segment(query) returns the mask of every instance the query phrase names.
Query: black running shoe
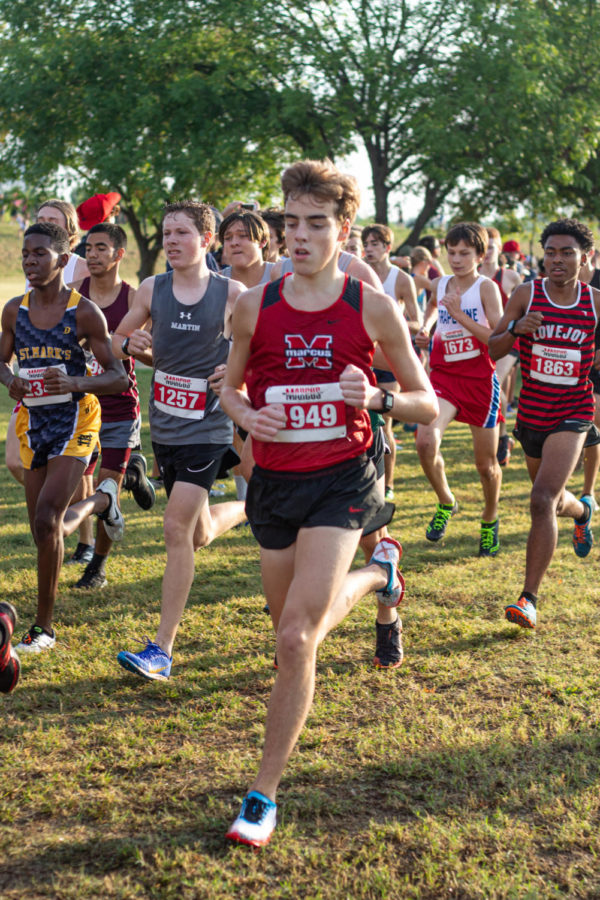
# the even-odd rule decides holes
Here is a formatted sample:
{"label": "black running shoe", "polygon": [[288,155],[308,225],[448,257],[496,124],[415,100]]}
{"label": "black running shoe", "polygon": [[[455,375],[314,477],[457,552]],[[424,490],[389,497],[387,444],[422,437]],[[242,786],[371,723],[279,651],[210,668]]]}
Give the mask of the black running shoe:
{"label": "black running shoe", "polygon": [[82,577],[72,586],[76,589],[100,589],[105,587],[108,583],[104,572],[95,570],[90,571],[89,567],[87,567]]}
{"label": "black running shoe", "polygon": [[155,505],[156,495],[154,484],[147,477],[147,465],[145,457],[140,453],[135,452],[131,454],[127,469],[127,484],[131,483],[130,489],[135,501],[140,508],[144,510],[149,510]]}
{"label": "black running shoe", "polygon": [[499,437],[497,453],[497,460],[500,466],[504,467],[507,466],[510,460],[512,450],[514,446],[514,440],[508,435],[504,435]]}
{"label": "black running shoe", "polygon": [[11,638],[17,622],[17,616],[15,608],[9,602],[3,601],[0,604],[0,693],[10,693],[14,689],[19,679],[21,666],[19,657],[11,644]]}
{"label": "black running shoe", "polygon": [[495,557],[499,551],[500,547],[499,540],[499,520],[497,519],[491,523],[481,522],[479,557]]}
{"label": "black running shoe", "polygon": [[383,624],[376,622],[376,650],[373,662],[377,668],[383,668],[392,669],[402,666],[404,656],[402,642],[402,623],[399,616],[393,624]]}
{"label": "black running shoe", "polygon": [[94,545],[90,545],[80,542],[79,542],[76,549],[70,559],[64,561],[64,565],[80,564],[87,565],[92,560],[94,553]]}
{"label": "black running shoe", "polygon": [[434,514],[426,530],[426,538],[432,542],[437,542],[444,536],[449,520],[458,510],[458,504],[456,499],[452,505],[445,505],[438,503]]}

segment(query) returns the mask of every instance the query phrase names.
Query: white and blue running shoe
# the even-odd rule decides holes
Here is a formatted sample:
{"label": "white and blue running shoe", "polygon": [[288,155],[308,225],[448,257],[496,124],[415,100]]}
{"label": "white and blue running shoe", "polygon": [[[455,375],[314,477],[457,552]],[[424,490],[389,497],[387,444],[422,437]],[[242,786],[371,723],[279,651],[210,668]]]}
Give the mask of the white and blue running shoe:
{"label": "white and blue running shoe", "polygon": [[255,847],[265,846],[269,841],[276,826],[276,813],[277,807],[275,803],[259,792],[252,791],[244,799],[240,813],[225,836],[229,840]]}
{"label": "white and blue running shoe", "polygon": [[122,651],[118,654],[117,660],[122,667],[135,674],[149,680],[167,680],[171,674],[172,658],[157,644],[145,637],[146,647],[138,653]]}

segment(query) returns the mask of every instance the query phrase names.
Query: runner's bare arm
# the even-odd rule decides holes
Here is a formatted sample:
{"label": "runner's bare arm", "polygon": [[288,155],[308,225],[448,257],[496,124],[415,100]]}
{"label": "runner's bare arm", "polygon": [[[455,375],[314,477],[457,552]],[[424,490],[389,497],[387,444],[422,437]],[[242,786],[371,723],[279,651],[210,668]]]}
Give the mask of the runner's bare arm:
{"label": "runner's bare arm", "polygon": [[[151,332],[144,329],[151,317],[151,305],[154,282],[154,276],[144,280],[135,293],[131,307],[120,323],[112,338],[112,347],[114,355],[119,359],[123,359],[130,355],[152,367],[152,356],[151,352],[152,342]],[[122,352],[122,345],[125,338],[129,338],[128,353]]]}
{"label": "runner's bare arm", "polygon": [[2,330],[0,336],[0,382],[8,388],[9,396],[16,401],[21,400],[29,391],[29,382],[19,377],[14,375],[10,364],[14,354],[16,320],[22,297],[16,297],[6,303],[2,312]]}
{"label": "runner's bare arm", "polygon": [[423,318],[423,322],[421,327],[415,336],[415,342],[417,346],[423,349],[428,349],[430,340],[431,330],[437,320],[438,315],[437,290],[440,279],[435,279],[432,285],[431,296],[427,304]]}
{"label": "runner's bare arm", "polygon": [[228,287],[228,294],[225,313],[224,324],[224,334],[226,338],[231,338],[232,316],[234,307],[240,295],[246,291],[246,287],[240,282],[230,279]]}
{"label": "runner's bare arm", "polygon": [[396,299],[404,303],[404,313],[410,333],[415,334],[420,330],[422,323],[422,316],[417,301],[417,292],[414,279],[401,270],[398,274],[395,287],[396,293]]}
{"label": "runner's bare arm", "polygon": [[[396,304],[391,299],[380,293],[369,290],[365,292],[368,301],[363,305],[363,319],[366,331],[373,341],[377,343],[383,352],[402,392],[394,392],[394,405],[389,415],[401,421],[428,424],[436,417],[439,411],[437,400],[426,373],[412,348],[408,327]],[[367,408],[380,409],[381,391],[374,388],[368,392]]]}
{"label": "runner's bare arm", "polygon": [[[494,361],[508,354],[518,336],[534,332],[542,323],[544,317],[540,312],[526,313],[531,297],[531,284],[523,284],[515,288],[496,327],[490,337],[488,343],[488,348],[490,356]],[[516,322],[514,335],[508,332],[507,328],[511,321]]]}
{"label": "runner's bare arm", "polygon": [[269,404],[258,410],[254,410],[247,395],[243,390],[246,366],[250,353],[250,343],[255,329],[264,287],[258,286],[240,295],[234,308],[232,323],[233,339],[227,364],[227,370],[220,398],[221,406],[230,418],[255,438],[264,441],[272,441],[279,430],[285,426],[286,415],[282,404]]}

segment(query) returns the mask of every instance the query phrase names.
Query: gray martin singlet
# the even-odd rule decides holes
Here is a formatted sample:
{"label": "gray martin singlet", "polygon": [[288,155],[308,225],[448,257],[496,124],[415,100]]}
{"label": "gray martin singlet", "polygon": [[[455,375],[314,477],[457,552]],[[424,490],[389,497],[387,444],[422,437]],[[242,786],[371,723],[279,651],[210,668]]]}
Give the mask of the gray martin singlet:
{"label": "gray martin singlet", "polygon": [[191,305],[180,303],[174,296],[172,286],[173,272],[168,272],[155,277],[151,306],[153,363],[154,367],[149,404],[149,417],[152,441],[165,445],[212,444],[230,444],[233,438],[233,423],[220,407],[218,399],[208,386],[206,380],[218,364],[226,363],[229,344],[223,333],[229,281],[211,272],[206,291],[198,302]]}

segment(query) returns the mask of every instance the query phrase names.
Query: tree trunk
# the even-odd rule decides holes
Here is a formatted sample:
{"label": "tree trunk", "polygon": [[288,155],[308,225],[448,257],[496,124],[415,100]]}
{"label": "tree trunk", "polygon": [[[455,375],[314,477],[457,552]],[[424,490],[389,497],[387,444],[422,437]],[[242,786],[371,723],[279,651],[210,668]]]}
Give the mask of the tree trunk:
{"label": "tree trunk", "polygon": [[419,238],[427,223],[438,209],[448,192],[448,188],[435,183],[428,183],[425,190],[425,194],[422,208],[416,218],[411,231],[404,241],[404,243],[412,247],[417,246]]}
{"label": "tree trunk", "polygon": [[387,184],[388,169],[387,158],[374,139],[369,140],[363,139],[370,161],[372,176],[372,180],[375,202],[375,219],[378,224],[388,224],[388,208],[389,188]]}
{"label": "tree trunk", "polygon": [[161,249],[160,235],[158,231],[151,235],[147,235],[144,230],[140,221],[131,207],[123,206],[122,210],[126,216],[134,235],[140,256],[140,267],[137,273],[140,283],[146,278],[154,274],[155,264]]}

